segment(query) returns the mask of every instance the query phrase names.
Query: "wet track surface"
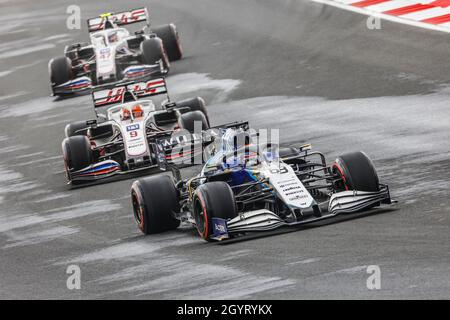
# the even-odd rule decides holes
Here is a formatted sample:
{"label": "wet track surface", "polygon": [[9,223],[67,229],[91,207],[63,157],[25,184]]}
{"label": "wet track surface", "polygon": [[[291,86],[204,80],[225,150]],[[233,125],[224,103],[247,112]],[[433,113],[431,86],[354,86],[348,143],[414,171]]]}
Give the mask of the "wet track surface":
{"label": "wet track surface", "polygon": [[[0,272],[0,298],[96,298],[196,298],[207,299],[274,298],[450,298],[450,172],[450,72],[450,45],[445,34],[384,22],[381,30],[367,30],[364,16],[302,0],[250,0],[246,1],[162,0],[151,1],[150,8],[153,25],[174,22],[179,27],[187,58],[174,64],[168,82],[172,97],[178,99],[200,95],[207,100],[213,124],[248,119],[255,128],[279,128],[283,143],[310,142],[332,160],[341,153],[362,149],[373,158],[382,181],[390,185],[393,197],[399,201],[397,209],[359,218],[332,221],[319,227],[224,245],[203,243],[189,226],[158,236],[142,237],[133,220],[129,195],[132,179],[75,190],[66,188],[60,149],[65,123],[93,117],[89,95],[61,101],[49,97],[47,63],[50,58],[61,54],[65,44],[87,39],[86,30],[65,29],[66,9],[73,1],[0,1]],[[126,9],[149,3],[131,0],[127,5],[115,0],[104,4],[92,1],[79,1],[84,19],[104,11]],[[69,291],[66,287],[66,267],[71,264],[79,265],[82,272],[82,290]],[[367,290],[368,265],[380,265],[382,290]]]}

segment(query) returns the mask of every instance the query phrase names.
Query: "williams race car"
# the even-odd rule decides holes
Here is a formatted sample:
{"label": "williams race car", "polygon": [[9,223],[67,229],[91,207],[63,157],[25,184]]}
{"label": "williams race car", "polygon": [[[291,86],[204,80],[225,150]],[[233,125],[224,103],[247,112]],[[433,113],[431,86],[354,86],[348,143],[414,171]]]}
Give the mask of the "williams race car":
{"label": "williams race car", "polygon": [[[298,147],[280,148],[276,145],[267,144],[264,146],[253,144],[253,138],[248,132],[248,122],[222,127],[215,135],[208,134],[209,138],[203,139],[204,149],[209,156],[200,174],[192,178],[182,179],[180,172],[175,166],[169,166],[175,177],[175,181],[168,175],[160,175],[141,179],[134,182],[131,191],[131,197],[135,220],[143,234],[153,234],[177,228],[182,221],[195,225],[201,238],[209,241],[229,239],[254,232],[270,231],[278,228],[305,224],[329,218],[341,214],[349,214],[367,210],[385,204],[392,204],[388,186],[379,183],[377,173],[371,160],[362,152],[356,152],[343,155],[330,165],[326,163],[325,156],[319,152],[312,152],[310,144]],[[166,154],[171,152],[171,148],[161,146],[160,151]]]}
{"label": "williams race car", "polygon": [[[170,61],[180,60],[183,54],[176,26],[171,24],[149,29],[149,20],[147,8],[141,8],[125,12],[104,14],[97,18],[88,19],[88,27],[91,43],[79,43],[66,46],[64,56],[52,59],[49,63],[49,72],[53,95],[66,95],[90,89],[92,86],[116,82],[121,80],[130,81],[147,80],[153,77],[158,77],[167,74],[170,66]],[[145,22],[146,26],[132,35],[122,26],[141,22]]]}
{"label": "williams race car", "polygon": [[[129,173],[147,169],[159,167],[156,157],[156,147],[155,136],[159,136],[163,133],[168,134],[187,132],[188,136],[198,126],[200,131],[209,128],[209,120],[204,100],[199,97],[182,101],[175,103],[170,101],[164,77],[141,83],[132,83],[109,86],[96,87],[92,94],[97,119],[72,123],[66,126],[65,131],[66,137],[62,143],[62,148],[67,179],[69,184],[81,184],[95,181],[116,175]],[[154,101],[142,98],[155,96],[165,94],[165,99],[158,110]],[[106,109],[106,113],[101,111]]]}

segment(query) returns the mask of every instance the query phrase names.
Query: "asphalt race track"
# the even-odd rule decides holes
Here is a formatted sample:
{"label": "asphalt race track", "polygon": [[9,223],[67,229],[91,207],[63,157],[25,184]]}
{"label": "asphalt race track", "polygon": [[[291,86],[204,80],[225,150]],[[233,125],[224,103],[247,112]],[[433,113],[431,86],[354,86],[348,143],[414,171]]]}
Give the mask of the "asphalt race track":
{"label": "asphalt race track", "polygon": [[[228,0],[78,1],[85,19],[103,12],[149,6],[154,25],[175,22],[180,30],[186,58],[174,64],[168,82],[172,97],[179,99],[199,95],[207,100],[213,124],[248,119],[255,128],[279,129],[282,143],[310,142],[332,160],[341,153],[362,149],[373,158],[382,181],[390,185],[393,197],[400,202],[395,209],[355,219],[339,219],[318,227],[223,245],[202,242],[190,227],[156,236],[143,237],[134,223],[129,195],[132,179],[73,190],[66,188],[61,150],[65,123],[91,118],[93,114],[89,95],[61,101],[50,97],[47,64],[51,57],[61,55],[66,44],[88,40],[83,20],[83,30],[67,30],[65,9],[76,1],[46,0],[0,0],[0,299],[131,299],[213,299],[406,298],[450,298],[450,42],[446,34],[383,21],[381,30],[367,30],[365,16],[303,0]],[[81,268],[81,290],[68,290],[66,268],[73,263]],[[368,290],[366,283],[370,264],[381,268],[381,290]]]}

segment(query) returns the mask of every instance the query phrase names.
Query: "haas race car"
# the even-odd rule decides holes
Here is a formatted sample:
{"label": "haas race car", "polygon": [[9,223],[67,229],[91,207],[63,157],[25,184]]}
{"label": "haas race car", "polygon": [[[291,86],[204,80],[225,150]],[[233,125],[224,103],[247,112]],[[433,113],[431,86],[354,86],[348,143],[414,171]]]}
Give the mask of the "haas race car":
{"label": "haas race car", "polygon": [[[62,143],[62,149],[68,183],[72,185],[87,183],[96,181],[116,175],[129,173],[159,167],[155,137],[159,137],[162,133],[169,135],[186,132],[190,135],[197,126],[200,131],[209,128],[209,121],[204,100],[199,97],[182,101],[175,103],[170,101],[164,77],[140,83],[124,83],[120,85],[96,87],[92,93],[94,104],[96,119],[68,124],[65,129],[66,137]],[[153,101],[145,98],[163,94],[167,96],[158,109]]]}
{"label": "haas race car", "polygon": [[[66,46],[64,56],[52,59],[49,63],[49,72],[53,95],[66,95],[90,89],[92,86],[115,82],[123,80],[128,81],[137,81],[162,76],[168,73],[170,66],[170,61],[180,60],[183,55],[178,33],[175,24],[170,24],[150,29],[148,12],[146,7],[124,12],[103,14],[99,17],[88,19],[88,29],[90,33],[90,43],[79,43]],[[141,22],[147,24],[144,28],[132,34],[122,26]]]}
{"label": "haas race car", "polygon": [[[304,145],[300,147],[278,148],[275,144],[258,145],[252,143],[254,137],[248,133],[248,122],[227,125],[217,130],[215,134],[207,134],[200,143],[204,146],[204,153],[208,155],[200,174],[191,178],[182,179],[180,172],[176,166],[169,166],[175,179],[168,175],[153,176],[135,181],[132,186],[131,195],[134,216],[141,231],[145,234],[154,234],[178,228],[181,222],[186,222],[195,226],[202,239],[209,241],[233,238],[254,232],[268,232],[277,228],[297,226],[333,217],[342,214],[350,214],[367,210],[386,204],[392,204],[388,186],[379,183],[377,173],[371,160],[361,151],[342,155],[334,162],[328,165],[322,153],[311,151],[311,145]],[[170,146],[161,146],[160,151],[163,155],[171,152]]]}

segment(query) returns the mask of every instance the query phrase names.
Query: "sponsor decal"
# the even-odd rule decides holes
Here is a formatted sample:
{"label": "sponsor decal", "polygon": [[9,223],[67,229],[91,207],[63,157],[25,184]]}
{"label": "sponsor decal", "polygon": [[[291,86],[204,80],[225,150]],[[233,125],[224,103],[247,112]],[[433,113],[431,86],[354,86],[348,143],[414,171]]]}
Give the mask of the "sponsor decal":
{"label": "sponsor decal", "polygon": [[100,54],[109,54],[110,52],[110,48],[103,48],[100,50]]}
{"label": "sponsor decal", "polygon": [[131,145],[128,146],[128,150],[134,149],[137,148],[143,147],[144,145],[143,143],[139,143],[138,141],[138,143]]}
{"label": "sponsor decal", "polygon": [[140,126],[139,124],[132,124],[134,125],[130,125],[126,127],[127,132],[134,131],[135,131],[139,130]]}
{"label": "sponsor decal", "polygon": [[219,237],[226,236],[228,233],[227,229],[226,220],[218,218],[212,218],[213,232],[213,236],[215,237]]}

